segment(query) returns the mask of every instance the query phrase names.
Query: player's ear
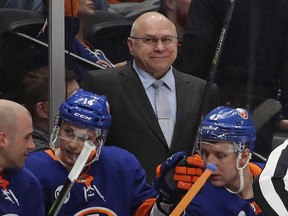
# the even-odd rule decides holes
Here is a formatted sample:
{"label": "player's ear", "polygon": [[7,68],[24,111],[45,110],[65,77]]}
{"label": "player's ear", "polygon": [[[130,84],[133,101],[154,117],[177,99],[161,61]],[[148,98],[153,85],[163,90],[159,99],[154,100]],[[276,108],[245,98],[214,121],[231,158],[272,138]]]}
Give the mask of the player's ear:
{"label": "player's ear", "polygon": [[6,133],[2,131],[0,131],[0,148],[2,148],[5,144]]}
{"label": "player's ear", "polygon": [[241,165],[243,165],[247,163],[248,160],[249,162],[250,158],[250,152],[249,148],[245,148],[242,153],[241,161]]}

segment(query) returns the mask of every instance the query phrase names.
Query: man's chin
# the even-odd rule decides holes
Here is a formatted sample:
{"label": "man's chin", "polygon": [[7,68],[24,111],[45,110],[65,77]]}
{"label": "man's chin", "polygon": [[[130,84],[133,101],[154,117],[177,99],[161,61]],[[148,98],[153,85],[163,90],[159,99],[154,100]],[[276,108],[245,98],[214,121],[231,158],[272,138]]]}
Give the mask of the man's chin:
{"label": "man's chin", "polygon": [[210,180],[210,182],[213,186],[218,187],[223,187],[225,185],[222,181],[216,180]]}

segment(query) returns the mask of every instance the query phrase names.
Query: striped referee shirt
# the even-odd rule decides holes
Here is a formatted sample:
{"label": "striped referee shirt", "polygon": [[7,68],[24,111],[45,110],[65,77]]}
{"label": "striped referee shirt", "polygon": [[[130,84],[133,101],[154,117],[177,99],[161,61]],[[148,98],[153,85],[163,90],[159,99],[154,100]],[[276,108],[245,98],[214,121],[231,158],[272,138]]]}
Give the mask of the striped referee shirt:
{"label": "striped referee shirt", "polygon": [[265,215],[274,216],[287,216],[288,214],[288,139],[282,144],[280,145],[272,151],[262,172],[257,180],[254,184],[254,196],[256,201],[260,207],[263,211]]}

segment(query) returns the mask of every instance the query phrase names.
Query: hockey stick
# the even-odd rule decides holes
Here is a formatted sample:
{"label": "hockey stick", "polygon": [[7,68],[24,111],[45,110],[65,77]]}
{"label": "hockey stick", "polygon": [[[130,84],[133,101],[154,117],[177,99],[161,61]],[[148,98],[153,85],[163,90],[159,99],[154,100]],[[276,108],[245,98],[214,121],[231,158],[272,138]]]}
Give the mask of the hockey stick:
{"label": "hockey stick", "polygon": [[95,146],[92,141],[88,141],[90,140],[84,142],[84,146],[80,154],[70,172],[68,176],[68,178],[61,191],[59,195],[54,202],[49,211],[48,216],[56,216],[60,210],[67,195],[70,191],[75,181],[76,181],[85,165],[91,153],[95,148]]}
{"label": "hockey stick", "polygon": [[194,136],[196,137],[194,143],[193,147],[192,154],[194,154],[195,148],[197,143],[200,126],[202,120],[209,110],[208,109],[208,105],[209,101],[208,97],[210,93],[217,71],[218,63],[220,58],[222,54],[223,47],[229,27],[233,12],[236,0],[230,0],[230,5],[228,9],[227,10],[223,24],[220,36],[217,45],[215,53],[210,70],[210,71],[205,87],[202,100],[200,106],[198,114],[196,121],[196,127],[198,124],[197,132],[195,129]]}
{"label": "hockey stick", "polygon": [[177,216],[181,215],[181,214],[192,200],[203,186],[212,173],[215,172],[216,168],[217,167],[213,164],[211,163],[207,165],[207,167],[203,173],[196,181],[193,185],[181,200],[171,213],[170,216]]}

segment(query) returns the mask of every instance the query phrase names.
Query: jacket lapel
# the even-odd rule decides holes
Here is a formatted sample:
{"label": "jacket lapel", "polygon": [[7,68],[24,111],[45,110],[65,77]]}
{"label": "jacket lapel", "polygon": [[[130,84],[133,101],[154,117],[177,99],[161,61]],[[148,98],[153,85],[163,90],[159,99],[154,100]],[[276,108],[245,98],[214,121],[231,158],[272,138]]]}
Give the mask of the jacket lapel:
{"label": "jacket lapel", "polygon": [[160,139],[163,144],[167,145],[166,141],[159,125],[153,109],[151,105],[148,97],[144,89],[140,79],[137,74],[133,67],[129,64],[126,69],[127,70],[122,70],[119,74],[119,79],[123,86],[123,87],[126,91],[127,95],[128,95],[135,106],[137,110],[142,116],[145,121],[149,126],[156,136]]}
{"label": "jacket lapel", "polygon": [[193,108],[192,103],[193,99],[191,97],[192,94],[190,84],[192,82],[183,79],[179,73],[175,72],[175,68],[174,71],[174,75],[175,79],[177,107],[176,116],[176,120],[175,124],[173,137],[170,150],[174,149],[173,148],[176,144],[178,140],[181,135],[182,128],[185,126],[186,121],[192,121],[191,116],[191,111]]}

